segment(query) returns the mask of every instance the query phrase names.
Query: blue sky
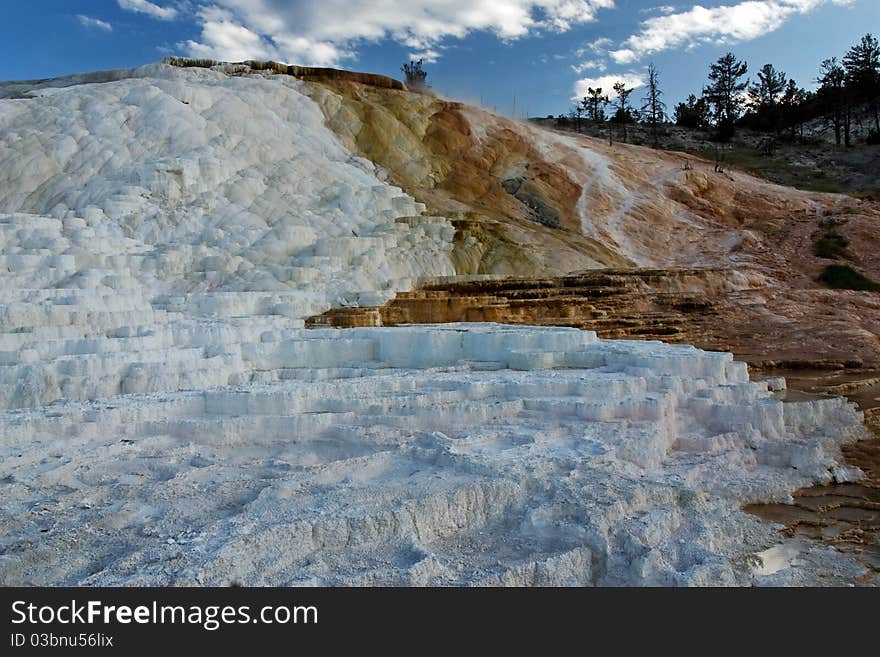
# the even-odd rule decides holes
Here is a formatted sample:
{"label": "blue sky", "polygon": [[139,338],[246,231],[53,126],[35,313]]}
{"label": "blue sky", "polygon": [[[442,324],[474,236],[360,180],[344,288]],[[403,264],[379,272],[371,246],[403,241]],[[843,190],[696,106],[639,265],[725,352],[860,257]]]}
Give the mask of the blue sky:
{"label": "blue sky", "polygon": [[669,105],[702,88],[709,63],[729,49],[748,62],[752,72],[769,61],[809,88],[822,58],[841,54],[865,32],[880,34],[880,0],[524,0],[220,0],[28,0],[6,14],[0,46],[0,79],[31,79],[144,64],[170,54],[204,56],[233,61],[247,58],[274,59],[290,63],[330,65],[400,77],[400,64],[411,56],[425,56],[430,83],[442,94],[483,104],[507,115],[544,115],[566,112],[573,96],[589,85],[605,84],[620,77],[638,85],[649,61],[657,65]]}

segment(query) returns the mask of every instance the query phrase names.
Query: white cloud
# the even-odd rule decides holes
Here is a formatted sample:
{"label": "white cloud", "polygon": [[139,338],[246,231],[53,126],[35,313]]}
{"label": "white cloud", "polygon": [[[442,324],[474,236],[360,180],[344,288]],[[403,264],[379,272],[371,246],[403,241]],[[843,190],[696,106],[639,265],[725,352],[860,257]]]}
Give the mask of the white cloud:
{"label": "white cloud", "polygon": [[230,61],[238,61],[250,59],[272,59],[275,55],[275,46],[269,43],[258,34],[234,22],[230,17],[211,10],[205,10],[212,15],[205,18],[202,27],[202,40],[206,43],[187,41],[188,49],[192,55],[202,58],[224,59]]}
{"label": "white cloud", "polygon": [[163,7],[155,4],[147,0],[117,0],[119,7],[125,10],[144,14],[160,20],[172,20],[177,17],[178,13],[177,9],[173,7]]}
{"label": "white cloud", "polygon": [[608,49],[612,46],[613,42],[610,38],[604,37],[600,37],[575,51],[575,55],[578,57],[582,57],[589,52],[591,52],[597,55],[603,55],[607,53]]}
{"label": "white cloud", "polygon": [[[579,75],[589,70],[605,71],[607,67],[606,59],[608,50],[613,44],[612,39],[605,37],[601,37],[577,49],[574,53],[575,58],[583,60],[580,63],[572,65],[572,70]],[[596,56],[594,58],[583,59],[591,54]]]}
{"label": "white cloud", "polygon": [[410,48],[412,52],[430,60],[438,58],[444,42],[451,38],[461,38],[475,31],[486,31],[508,41],[541,31],[564,32],[577,25],[595,21],[598,10],[614,8],[614,0],[472,0],[468,2],[451,0],[320,0],[213,0],[213,5],[205,5],[197,12],[203,32],[198,40],[182,44],[191,54],[219,59],[241,59],[229,53],[248,54],[247,58],[265,57],[270,52],[274,58],[290,63],[331,65],[353,55],[359,45],[388,38]]}
{"label": "white cloud", "polygon": [[626,39],[619,48],[608,53],[617,64],[629,64],[654,53],[678,47],[692,47],[705,43],[723,44],[749,40],[762,36],[779,28],[792,16],[809,12],[822,5],[830,3],[841,5],[849,4],[852,0],[748,0],[736,4],[708,8],[698,5],[685,12],[667,14],[650,18],[641,23],[639,32]]}
{"label": "white cloud", "polygon": [[81,25],[89,29],[97,29],[107,31],[112,31],[112,25],[108,22],[98,19],[83,15],[76,15],[77,18]]}
{"label": "white cloud", "polygon": [[637,72],[632,71],[625,73],[608,75],[592,78],[588,77],[577,80],[574,85],[574,91],[573,100],[579,100],[585,97],[588,92],[588,88],[601,88],[608,97],[613,100],[617,97],[613,90],[613,85],[619,81],[623,81],[628,88],[638,88],[645,85],[645,80],[643,75]]}
{"label": "white cloud", "polygon": [[658,6],[640,9],[638,13],[645,14],[668,14],[672,13],[676,11],[677,7],[672,5],[661,5]]}
{"label": "white cloud", "polygon": [[253,59],[292,62],[314,65],[328,65],[352,56],[351,52],[339,48],[331,42],[319,42],[310,37],[264,29],[273,25],[258,23],[255,28],[262,27],[264,32],[275,32],[271,37],[263,36],[261,32],[242,25],[231,12],[214,6],[201,8],[197,15],[203,28],[199,42],[190,40],[180,45],[192,56],[227,61],[241,61]]}
{"label": "white cloud", "polygon": [[410,52],[409,57],[411,61],[423,60],[426,63],[436,63],[442,54],[437,50],[432,48],[428,48],[419,52]]}
{"label": "white cloud", "polygon": [[586,60],[578,64],[570,66],[576,74],[581,74],[589,70],[605,71],[607,68],[605,61],[598,59],[593,59],[589,60]]}

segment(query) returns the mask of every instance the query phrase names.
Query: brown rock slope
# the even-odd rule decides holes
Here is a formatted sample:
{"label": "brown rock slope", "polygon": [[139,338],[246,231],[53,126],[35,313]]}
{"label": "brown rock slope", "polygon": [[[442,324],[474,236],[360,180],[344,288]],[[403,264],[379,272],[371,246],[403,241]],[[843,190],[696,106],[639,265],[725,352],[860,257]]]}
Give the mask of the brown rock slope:
{"label": "brown rock slope", "polygon": [[[353,322],[453,321],[483,319],[592,326],[607,335],[639,335],[692,342],[708,348],[729,348],[752,363],[831,366],[880,364],[880,293],[831,290],[817,281],[823,268],[833,261],[814,255],[814,245],[831,229],[848,239],[848,249],[838,260],[880,280],[880,206],[875,202],[837,195],[812,193],[774,185],[737,171],[714,172],[712,163],[681,154],[558,133],[510,121],[471,106],[426,94],[386,88],[338,78],[311,79],[304,88],[323,109],[328,124],[351,149],[384,169],[389,179],[427,205],[431,213],[449,217],[457,228],[455,258],[459,275],[501,275],[521,279],[504,283],[480,281],[436,285],[400,296],[386,309],[352,312],[343,310],[315,323],[346,325]],[[735,270],[747,286],[706,285],[707,273],[693,274],[678,291],[683,301],[668,298],[668,280],[680,274],[627,276],[618,270],[630,268],[668,269],[693,267]],[[598,303],[600,283],[570,274],[604,268],[621,289]]]}
{"label": "brown rock slope", "polygon": [[602,338],[640,338],[682,342],[709,341],[718,311],[719,301],[729,295],[750,293],[761,286],[761,277],[750,279],[746,272],[729,269],[593,269],[561,277],[545,278],[492,277],[427,283],[418,290],[402,293],[381,308],[337,308],[309,320],[309,326],[384,326],[438,322],[497,322],[555,326],[570,326],[596,331]]}

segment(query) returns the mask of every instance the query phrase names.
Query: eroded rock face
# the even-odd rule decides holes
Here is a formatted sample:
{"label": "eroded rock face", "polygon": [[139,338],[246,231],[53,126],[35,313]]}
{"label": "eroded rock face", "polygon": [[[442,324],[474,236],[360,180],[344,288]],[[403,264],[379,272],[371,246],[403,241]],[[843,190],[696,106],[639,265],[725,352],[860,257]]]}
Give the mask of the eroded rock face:
{"label": "eroded rock face", "polygon": [[[776,289],[774,281],[756,269],[653,269],[597,270],[556,278],[463,277],[425,283],[419,290],[400,293],[380,307],[335,308],[306,320],[306,326],[325,327],[388,326],[439,322],[482,321],[551,326],[569,326],[595,331],[604,338],[658,339],[670,342],[693,344],[709,350],[733,351],[738,357],[759,368],[787,367],[828,369],[859,368],[876,361],[876,335],[857,326],[861,322],[877,325],[872,315],[853,318],[852,322],[821,320],[850,311],[839,299],[820,319],[804,311],[819,297],[832,304],[835,293],[787,292],[804,300],[787,299]],[[851,293],[851,304],[862,295]]]}
{"label": "eroded rock face", "polygon": [[[499,273],[525,275],[556,273],[599,266],[618,266],[632,264],[627,255],[593,235],[582,232],[579,204],[583,188],[554,160],[555,154],[543,153],[527,129],[495,117],[484,123],[487,114],[472,115],[473,108],[431,96],[394,92],[341,82],[311,84],[305,89],[324,111],[328,125],[350,148],[380,165],[394,182],[444,216],[468,224],[470,241],[459,240],[456,251],[458,273]],[[502,181],[518,179],[516,192],[507,191]],[[508,244],[508,252],[499,258],[497,243]]]}
{"label": "eroded rock face", "polygon": [[760,274],[738,270],[737,269],[646,269],[596,270],[555,278],[463,277],[446,281],[427,282],[419,290],[399,293],[382,307],[338,308],[308,319],[305,326],[318,327],[389,326],[443,322],[476,322],[481,321],[550,326],[567,326],[596,331],[602,338],[641,338],[693,343],[700,332],[718,323],[716,308],[727,295],[756,293],[764,283]]}
{"label": "eroded rock face", "polygon": [[546,202],[543,197],[538,194],[527,191],[526,187],[527,179],[523,177],[509,178],[502,181],[502,187],[529,209],[529,218],[538,223],[553,228],[558,228],[560,224],[558,210]]}

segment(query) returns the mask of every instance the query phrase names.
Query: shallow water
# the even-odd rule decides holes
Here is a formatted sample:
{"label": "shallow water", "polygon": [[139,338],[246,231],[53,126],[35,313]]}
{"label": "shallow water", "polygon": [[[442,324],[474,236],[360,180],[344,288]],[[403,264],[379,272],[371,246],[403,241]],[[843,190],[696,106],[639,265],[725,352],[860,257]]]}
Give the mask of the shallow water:
{"label": "shallow water", "polygon": [[863,583],[876,582],[880,571],[880,383],[878,371],[848,371],[775,370],[752,374],[753,378],[786,377],[789,388],[779,394],[783,401],[801,401],[843,394],[866,414],[866,425],[870,430],[870,438],[845,446],[843,452],[846,464],[860,468],[866,475],[862,481],[811,486],[794,491],[792,504],[769,503],[745,505],[743,509],[769,522],[778,523],[784,536],[796,540],[804,538],[821,541],[857,558],[868,570]]}

